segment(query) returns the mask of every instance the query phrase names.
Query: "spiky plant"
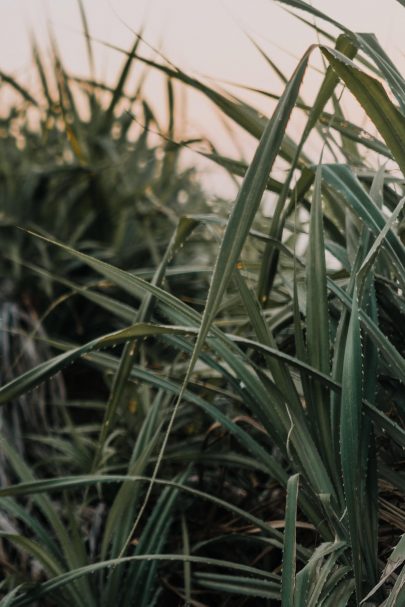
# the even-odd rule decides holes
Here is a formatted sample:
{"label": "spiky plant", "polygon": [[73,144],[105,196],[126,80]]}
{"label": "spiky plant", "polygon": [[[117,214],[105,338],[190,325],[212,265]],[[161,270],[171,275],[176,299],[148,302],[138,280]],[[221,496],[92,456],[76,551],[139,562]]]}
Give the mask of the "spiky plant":
{"label": "spiky plant", "polygon": [[[216,90],[178,69],[137,57],[155,68],[203,93],[231,120],[261,140],[250,165],[211,154],[212,159],[244,178],[229,218],[201,214],[182,218],[150,282],[65,243],[36,234],[32,238],[115,285],[127,295],[126,302],[107,296],[90,282],[79,294],[110,313],[124,328],[80,345],[52,342],[62,352],[1,387],[0,400],[6,406],[78,358],[112,378],[89,473],[68,475],[56,470],[37,478],[7,442],[6,454],[16,482],[0,491],[17,527],[5,533],[6,544],[40,562],[41,577],[34,587],[19,586],[17,576],[9,575],[7,602],[14,606],[48,600],[65,604],[165,605],[183,600],[190,605],[280,605],[287,607],[370,604],[386,607],[405,604],[404,583],[403,451],[405,444],[403,425],[405,252],[403,243],[404,205],[405,80],[372,35],[353,33],[301,0],[280,0],[336,25],[343,33],[318,47],[328,66],[315,101],[309,108],[299,94],[313,46],[304,54],[268,119],[241,100]],[[192,231],[205,224],[222,236],[203,310],[163,288],[170,261]],[[108,457],[108,450],[119,447],[121,434],[127,430],[125,412],[134,383],[149,396],[136,402],[141,421],[135,431],[134,448],[125,462]],[[340,82],[359,101],[379,135],[373,138],[345,118],[337,92]],[[106,509],[93,552],[88,532],[83,543],[79,527],[84,508],[97,508],[102,503]],[[343,160],[333,164],[309,158],[304,147],[315,128],[322,136],[322,146]],[[144,337],[157,339],[171,354],[156,368],[149,363],[141,342]],[[286,135],[286,126],[295,107],[306,115],[306,126],[297,141]],[[265,189],[276,192],[276,207],[269,221],[259,211]],[[277,158],[288,162],[288,171],[282,183],[270,177]],[[99,350],[125,342],[119,355]],[[29,515],[21,506],[33,502]]]}

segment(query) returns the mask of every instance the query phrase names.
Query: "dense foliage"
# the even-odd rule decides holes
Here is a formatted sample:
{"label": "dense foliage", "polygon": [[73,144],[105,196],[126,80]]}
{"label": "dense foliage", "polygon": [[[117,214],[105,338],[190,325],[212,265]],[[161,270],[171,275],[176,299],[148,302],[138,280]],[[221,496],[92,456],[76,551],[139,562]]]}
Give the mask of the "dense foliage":
{"label": "dense foliage", "polygon": [[[172,65],[143,58],[136,40],[115,88],[69,78],[55,49],[53,58],[55,82],[50,84],[37,49],[34,57],[42,85],[41,101],[5,74],[2,83],[13,88],[24,100],[2,124],[1,171],[3,382],[0,393],[2,431],[0,549],[4,578],[0,605],[148,606],[155,605],[270,605],[295,606],[405,605],[404,478],[405,282],[404,214],[405,128],[405,80],[372,35],[353,33],[301,0],[279,0],[328,22],[341,31],[337,38],[310,24],[325,43],[308,49],[289,80],[267,59],[285,89],[280,97],[263,92],[275,105],[270,118],[234,96],[220,92]],[[243,180],[229,216],[207,205],[192,173],[179,168],[174,123],[173,80],[200,90],[229,120],[260,140],[249,167],[238,159],[205,154]],[[140,90],[128,97],[124,83],[134,60],[168,77],[169,124],[156,148],[150,142],[149,125],[160,129]],[[327,68],[315,100],[307,106],[300,93],[311,53],[320,52]],[[346,118],[341,104],[342,87],[359,102],[378,135],[373,136]],[[130,136],[132,119],[127,102],[143,108],[145,131]],[[285,132],[293,111],[305,116],[304,131],[295,139]],[[261,201],[267,188],[275,202],[271,218],[261,211]],[[82,118],[74,100],[81,89],[88,100],[88,118]],[[309,158],[306,145],[311,137],[320,144],[318,157]],[[275,178],[275,163],[283,161],[283,179]],[[32,126],[28,115],[35,110],[40,119]]]}

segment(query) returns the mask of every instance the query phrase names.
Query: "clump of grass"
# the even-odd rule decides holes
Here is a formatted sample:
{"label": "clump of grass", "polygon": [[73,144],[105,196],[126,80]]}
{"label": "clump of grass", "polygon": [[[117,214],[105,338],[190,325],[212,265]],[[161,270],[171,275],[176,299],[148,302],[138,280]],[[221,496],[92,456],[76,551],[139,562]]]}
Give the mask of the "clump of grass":
{"label": "clump of grass", "polygon": [[[10,76],[2,73],[2,86],[14,91],[15,101],[2,122],[0,144],[0,219],[1,243],[0,276],[2,293],[0,297],[2,332],[0,372],[3,384],[50,356],[49,338],[71,342],[91,339],[102,332],[116,330],[122,321],[109,314],[108,309],[117,305],[111,297],[114,289],[113,284],[102,283],[83,266],[54,251],[28,234],[28,229],[53,238],[146,277],[150,277],[168,245],[173,230],[181,216],[190,209],[206,212],[207,206],[193,169],[186,168],[180,163],[181,147],[166,142],[176,131],[175,95],[170,79],[166,79],[168,114],[168,125],[160,124],[143,94],[143,74],[134,91],[128,92],[138,40],[125,60],[114,87],[108,87],[105,83],[75,78],[66,72],[55,42],[51,40],[51,56],[45,57],[33,44],[33,72],[37,79],[38,88],[31,93]],[[64,400],[101,400],[108,391],[108,376],[105,382],[88,368],[76,367],[33,392],[20,396],[13,410],[3,408],[2,417],[5,435],[13,435],[20,453],[33,448],[33,443],[22,441],[23,432],[36,430],[48,431],[46,416],[59,421],[58,426],[65,424]],[[166,277],[166,284],[175,292],[181,291],[187,279],[173,268],[171,277]],[[188,287],[189,297],[197,297],[207,281],[200,272]],[[94,283],[104,296],[102,307],[91,296],[84,298],[77,295]],[[71,411],[74,423],[94,418],[94,411],[75,406]],[[132,114],[136,111],[145,125],[145,130],[134,129]],[[201,237],[193,241],[193,259],[199,256]],[[152,345],[148,355],[157,358],[157,350]],[[161,135],[157,143],[149,129]],[[120,307],[128,313],[125,298]],[[36,403],[37,414],[32,414],[32,403]],[[56,407],[47,407],[46,402],[52,402]]]}
{"label": "clump of grass", "polygon": [[[58,354],[8,382],[0,390],[0,402],[6,406],[76,360],[83,360],[107,380],[108,393],[99,405],[103,414],[94,425],[72,424],[68,405],[63,407],[66,423],[57,437],[35,437],[45,455],[51,449],[59,455],[36,474],[8,440],[4,442],[10,484],[0,491],[9,528],[3,533],[5,549],[26,564],[23,574],[10,571],[4,584],[5,601],[12,605],[34,604],[37,600],[76,605],[165,605],[181,600],[194,605],[359,605],[401,605],[404,601],[403,513],[404,480],[401,464],[405,444],[403,384],[405,377],[403,314],[405,251],[403,243],[404,202],[405,80],[372,35],[356,34],[333,22],[343,33],[318,47],[326,62],[326,73],[311,108],[299,96],[313,46],[303,56],[269,118],[263,118],[253,107],[213,89],[177,68],[141,58],[136,47],[129,54],[206,95],[228,118],[260,140],[250,165],[211,154],[211,158],[244,179],[229,218],[197,213],[180,218],[150,280],[113,264],[106,254],[38,233],[23,236],[47,251],[54,251],[82,274],[69,276],[69,288],[110,316],[118,329],[81,344],[51,341]],[[191,234],[206,225],[221,239],[203,309],[167,290],[165,283],[173,261]],[[341,82],[360,103],[379,135],[372,137],[346,119],[337,93]],[[343,161],[328,163],[307,157],[305,143],[317,127],[323,148]],[[296,142],[285,134],[292,111],[303,111],[307,124]],[[265,189],[276,193],[276,204],[270,222],[259,211]],[[278,157],[289,163],[283,183],[269,177]],[[331,20],[304,2],[282,1],[327,21]],[[116,290],[108,297],[88,275],[113,284]],[[160,356],[143,346],[145,338],[154,342]],[[126,344],[118,354],[103,348]],[[36,578],[35,586],[25,587],[22,582]],[[201,270],[190,263],[190,276]]]}

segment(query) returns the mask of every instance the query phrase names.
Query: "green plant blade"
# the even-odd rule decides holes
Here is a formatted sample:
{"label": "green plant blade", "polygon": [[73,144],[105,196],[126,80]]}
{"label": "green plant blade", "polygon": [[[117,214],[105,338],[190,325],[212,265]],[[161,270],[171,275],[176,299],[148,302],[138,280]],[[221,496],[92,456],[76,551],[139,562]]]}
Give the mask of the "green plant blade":
{"label": "green plant blade", "polygon": [[402,565],[405,561],[405,535],[402,535],[387,561],[382,574],[380,580],[372,590],[361,601],[360,605],[366,603],[386,581],[398,567]]}
{"label": "green plant blade", "polygon": [[361,288],[365,279],[374,263],[380,249],[388,233],[392,228],[403,208],[405,203],[405,196],[399,202],[394,211],[377,237],[374,242],[362,264],[357,274],[357,282],[359,286],[359,290],[361,293]]}
{"label": "green plant blade", "polygon": [[402,76],[388,56],[379,43],[375,35],[373,34],[357,34],[357,38],[360,43],[361,47],[373,60],[378,67],[385,80],[389,85],[401,108],[401,112],[404,113],[405,105],[405,82]]}
{"label": "green plant blade", "polygon": [[282,607],[293,607],[294,602],[295,580],[296,556],[296,528],[297,506],[298,493],[299,475],[297,474],[289,478],[287,485],[287,491],[286,512],[285,516],[286,520],[284,535],[282,571],[281,592],[281,603]]}
{"label": "green plant blade", "polygon": [[[12,496],[34,495],[95,485],[99,483],[112,483],[135,482],[149,483],[152,478],[144,476],[114,475],[105,475],[94,474],[90,475],[86,475],[48,479],[25,482],[4,488],[0,488],[0,498]],[[179,483],[174,481],[168,481],[157,478],[155,481],[156,485],[171,487],[186,493],[213,503],[233,513],[250,522],[264,531],[272,538],[278,541],[281,548],[284,535],[268,523],[229,502],[207,493]],[[301,547],[297,547],[297,552],[302,556],[307,556],[307,551]]]}
{"label": "green plant blade", "polygon": [[108,560],[96,563],[70,571],[54,578],[39,585],[39,587],[24,595],[15,599],[12,607],[19,607],[24,605],[28,605],[34,601],[55,591],[64,586],[72,583],[84,576],[87,576],[101,570],[119,566],[138,561],[139,562],[145,561],[175,562],[182,563],[186,561],[193,563],[234,570],[240,573],[244,573],[248,575],[257,575],[258,573],[266,579],[270,574],[253,567],[251,567],[229,561],[211,558],[194,556],[184,556],[176,554],[145,554]]}
{"label": "green plant blade", "polygon": [[360,325],[358,315],[357,290],[355,290],[351,315],[348,328],[342,377],[340,432],[341,462],[351,546],[353,567],[356,584],[356,594],[359,602],[362,595],[362,573],[363,563],[361,546],[362,542],[361,538],[362,518],[361,508],[362,492],[360,473],[360,443],[362,432],[361,421],[363,372],[362,367],[362,358],[360,334]]}
{"label": "green plant blade", "polygon": [[95,350],[125,342],[132,339],[137,338],[162,335],[166,333],[171,333],[182,332],[186,334],[195,333],[192,329],[184,328],[176,328],[168,326],[153,325],[146,323],[140,323],[127,328],[95,339],[82,346],[72,349],[49,360],[28,371],[0,388],[0,405],[3,405],[13,399],[38,385],[55,374],[57,372],[84,355]]}
{"label": "green plant blade", "polygon": [[[324,180],[344,201],[353,211],[358,218],[362,220],[367,227],[373,234],[377,238],[386,225],[386,221],[381,211],[375,204],[348,167],[340,164],[323,166],[323,176]],[[386,250],[389,255],[396,273],[402,284],[405,284],[405,249],[398,236],[394,233],[392,229],[388,228],[385,233],[384,244]]]}
{"label": "green plant blade", "polygon": [[376,79],[361,71],[355,64],[342,54],[335,50],[325,47],[321,47],[322,52],[336,72],[359,102],[375,125],[393,154],[403,173],[405,173],[405,152],[403,146],[403,142],[405,138],[405,118],[391,101],[381,84]]}
{"label": "green plant blade", "polygon": [[[190,379],[196,363],[205,341],[235,266],[238,261],[245,241],[262,198],[270,171],[277,156],[291,112],[295,104],[308,62],[311,48],[303,57],[287,86],[277,106],[272,119],[265,128],[257,150],[246,174],[227,224],[210,283],[209,291],[195,345],[184,381],[182,390],[172,412],[165,435],[153,477],[157,475],[184,391]],[[134,530],[143,513],[153,487],[153,478],[143,505],[134,524]],[[121,553],[126,550],[127,542]]]}
{"label": "green plant blade", "polygon": [[236,576],[232,575],[215,573],[198,572],[194,574],[198,586],[212,590],[216,590],[222,594],[233,594],[239,596],[244,596],[280,600],[279,582],[272,582],[255,577]]}
{"label": "green plant blade", "polygon": [[[307,335],[308,361],[313,367],[318,368],[323,374],[329,374],[330,366],[329,319],[324,237],[323,230],[321,190],[322,170],[320,164],[316,171],[310,219],[308,256],[307,263]],[[307,405],[316,416],[317,420],[316,426],[319,430],[319,438],[325,455],[331,464],[333,457],[329,449],[331,442],[329,408],[329,400],[327,394],[321,389],[317,386],[313,386],[311,398]]]}
{"label": "green plant blade", "polygon": [[[121,401],[126,387],[128,378],[136,353],[136,339],[132,339],[127,341],[124,347],[119,367],[114,377],[109,399],[107,405],[104,419],[99,438],[99,444],[94,460],[93,469],[97,467],[99,457],[105,442],[113,427],[113,423],[116,412]],[[152,280],[152,284],[160,287],[164,278],[167,266],[175,253],[182,246],[184,242],[198,224],[198,222],[192,218],[186,217],[181,217],[161,262],[156,270]],[[138,324],[148,322],[153,311],[154,299],[151,293],[146,293],[133,321]]]}

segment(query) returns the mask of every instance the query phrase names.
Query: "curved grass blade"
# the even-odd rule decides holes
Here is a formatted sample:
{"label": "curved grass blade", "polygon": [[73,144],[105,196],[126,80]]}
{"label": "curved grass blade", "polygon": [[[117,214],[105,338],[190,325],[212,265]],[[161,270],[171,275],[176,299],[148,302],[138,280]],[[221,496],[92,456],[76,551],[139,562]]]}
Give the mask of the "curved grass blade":
{"label": "curved grass blade", "polygon": [[190,328],[175,328],[171,326],[155,325],[144,323],[140,323],[124,329],[114,332],[93,340],[82,346],[72,349],[38,365],[34,368],[24,373],[10,382],[0,387],[0,405],[3,405],[11,400],[32,389],[47,379],[51,377],[57,372],[84,355],[94,350],[119,344],[135,338],[162,335],[166,333],[176,333],[176,332],[188,334],[197,332]]}
{"label": "curved grass blade", "polygon": [[134,562],[150,561],[182,563],[186,561],[193,563],[217,567],[235,571],[249,575],[259,575],[263,578],[272,580],[271,574],[256,568],[224,560],[205,557],[193,556],[184,556],[176,554],[144,554],[103,561],[82,567],[65,573],[40,584],[38,587],[15,599],[13,603],[13,607],[20,607],[31,604],[40,598],[54,592],[65,585],[72,583],[84,576],[87,576],[101,570],[128,564]]}
{"label": "curved grass blade", "polygon": [[357,143],[386,157],[392,159],[393,155],[387,146],[380,140],[364,129],[352,123],[339,115],[323,112],[318,121],[324,126],[334,129],[342,135],[344,139]]}
{"label": "curved grass blade", "polygon": [[362,106],[382,136],[404,174],[405,174],[405,153],[403,143],[405,139],[405,118],[389,98],[380,82],[359,69],[356,65],[341,53],[333,49],[321,46],[321,51],[355,97]]}
{"label": "curved grass blade", "polygon": [[360,43],[361,47],[373,60],[378,67],[380,72],[391,89],[401,107],[401,112],[404,113],[405,107],[405,83],[404,79],[400,73],[379,43],[375,35],[373,34],[368,34],[362,33],[357,35],[357,39]]}
{"label": "curved grass blade", "polygon": [[[300,154],[312,130],[316,125],[319,118],[322,114],[326,104],[332,96],[339,81],[333,69],[329,66],[308,117],[303,133],[297,146],[295,155],[290,163],[288,174],[280,194],[272,220],[270,231],[270,236],[281,240],[286,220],[292,206],[301,198],[302,194],[312,184],[312,177],[303,170],[293,193],[290,197],[290,203],[286,206],[288,192],[297,167]],[[277,249],[274,249],[269,242],[265,249],[261,265],[258,287],[259,302],[266,303],[273,283],[277,268],[279,254]],[[353,35],[343,34],[337,38],[336,47],[343,55],[353,58],[358,50]],[[328,141],[324,136],[324,142]]]}
{"label": "curved grass blade", "polygon": [[239,259],[240,254],[258,208],[267,183],[267,179],[278,153],[291,112],[295,104],[308,62],[311,49],[309,49],[301,61],[280,99],[272,119],[268,124],[264,132],[252,162],[249,167],[228,222],[226,228],[214,270],[201,325],[198,341],[198,345],[204,341],[235,266]]}
{"label": "curved grass blade", "polygon": [[[115,475],[105,475],[94,474],[90,475],[70,476],[25,482],[16,485],[0,488],[0,497],[36,495],[56,491],[73,489],[107,483],[121,483],[130,481],[136,483],[150,483],[151,477],[143,476]],[[171,487],[191,495],[213,503],[222,508],[233,513],[244,520],[248,521],[253,525],[262,530],[272,538],[277,541],[280,548],[282,547],[283,535],[280,531],[274,528],[268,523],[231,503],[221,499],[215,496],[174,481],[169,481],[156,478],[154,484],[165,487]],[[308,557],[308,551],[297,545],[297,553],[303,558]]]}
{"label": "curved grass blade", "polygon": [[[240,350],[233,345],[217,327],[213,326],[212,333],[217,339],[212,340],[212,346],[225,361],[230,365],[239,381],[244,383],[243,398],[248,401],[251,408],[276,443],[285,430],[275,427],[278,417],[272,415],[269,406],[268,394],[262,383],[252,371],[248,357],[241,355]],[[160,309],[169,319],[181,319],[195,326],[199,324],[201,318],[198,313],[173,296],[152,284],[146,282],[128,272],[125,272],[54,241],[49,241],[65,250],[71,255],[81,260],[133,295],[139,296],[146,292],[153,294],[158,299],[166,305]],[[310,467],[311,475],[316,470],[315,478],[319,479],[314,483],[319,491],[328,492],[329,484],[326,479],[322,463],[318,456]]]}

